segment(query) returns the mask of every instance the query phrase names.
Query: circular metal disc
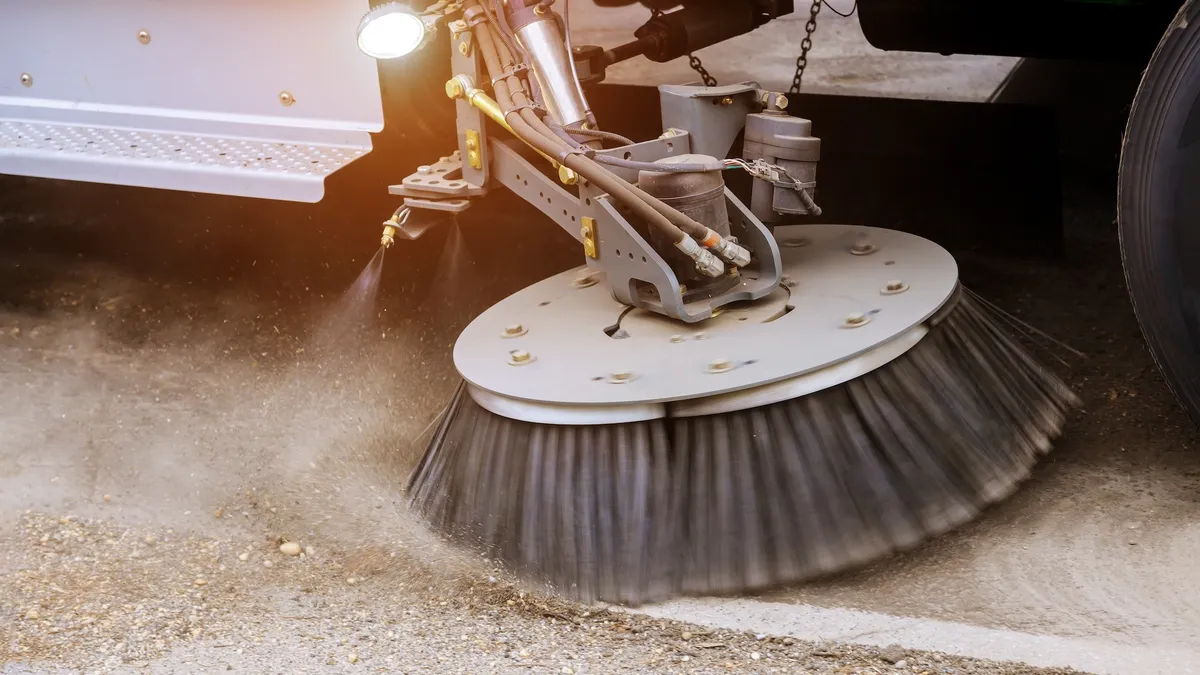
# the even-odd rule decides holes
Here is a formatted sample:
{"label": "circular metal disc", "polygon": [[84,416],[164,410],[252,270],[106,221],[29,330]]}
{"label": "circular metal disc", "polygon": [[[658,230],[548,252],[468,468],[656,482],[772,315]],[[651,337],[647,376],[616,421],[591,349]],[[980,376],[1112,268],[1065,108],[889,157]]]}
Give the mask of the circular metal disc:
{"label": "circular metal disc", "polygon": [[[807,225],[776,228],[785,276],[779,290],[760,301],[722,308],[717,317],[693,325],[617,304],[604,282],[589,285],[576,282],[588,268],[573,269],[529,286],[483,312],[461,333],[454,350],[454,362],[480,404],[498,414],[538,422],[566,424],[607,423],[662,415],[704,414],[749,407],[808,393],[862,375],[907,351],[925,334],[921,325],[949,299],[958,284],[957,264],[948,252],[924,238],[897,231],[846,225]],[[864,240],[870,243],[869,253],[862,254]]]}

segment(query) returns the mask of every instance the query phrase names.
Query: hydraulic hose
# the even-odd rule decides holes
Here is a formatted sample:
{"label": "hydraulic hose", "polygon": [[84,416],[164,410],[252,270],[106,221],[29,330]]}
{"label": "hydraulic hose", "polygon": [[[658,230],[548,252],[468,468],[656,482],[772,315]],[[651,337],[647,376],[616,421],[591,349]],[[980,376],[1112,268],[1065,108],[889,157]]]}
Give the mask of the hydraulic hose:
{"label": "hydraulic hose", "polygon": [[558,125],[549,126],[559,137],[568,142],[576,149],[584,152],[587,157],[603,164],[641,171],[651,171],[671,173],[690,173],[720,170],[724,168],[720,163],[679,163],[665,164],[627,159],[608,155],[598,154],[592,149],[579,143],[571,137],[571,132]]}
{"label": "hydraulic hose", "polygon": [[[524,141],[548,155],[558,157],[561,162],[632,209],[637,215],[677,244],[688,238],[688,234],[636,195],[629,185],[594,162],[579,154],[568,152],[560,140],[550,138],[539,131],[529,118],[550,132],[532,111],[521,87],[519,79],[509,71],[507,75],[502,63],[512,62],[511,55],[502,62],[500,49],[508,50],[494,41],[491,27],[485,22],[475,27],[476,41],[493,82],[497,101],[503,109],[505,118],[515,133]],[[513,89],[518,92],[514,101]]]}
{"label": "hydraulic hose", "polygon": [[[719,245],[723,240],[707,227],[627,182],[580,153],[556,135],[533,111],[523,92],[512,94],[512,89],[519,89],[520,81],[514,76],[498,77],[506,72],[501,64],[513,62],[512,55],[492,38],[490,26],[482,22],[476,27],[477,39],[489,71],[494,79],[497,98],[506,111],[506,120],[520,119],[525,122],[523,126],[512,125],[522,138],[539,149],[558,157],[560,161],[629,207],[653,226],[670,234],[670,239],[679,245],[682,241],[676,238],[675,230],[685,232],[708,247]],[[524,138],[524,133],[530,133],[539,139]]]}
{"label": "hydraulic hose", "polygon": [[[720,244],[722,240],[717,234],[707,227],[612,173],[593,160],[579,154],[573,146],[560,139],[530,108],[522,92],[508,99],[517,105],[520,117],[526,121],[531,128],[559,149],[554,154],[564,163],[631,207],[640,210],[640,205],[628,202],[608,186],[618,184],[620,192],[647,204],[655,211],[674,225],[710,248]],[[593,180],[591,176],[566,161],[569,156],[589,164],[604,177],[604,181]],[[489,39],[498,63],[513,63],[512,55],[507,53],[503,45]],[[491,29],[485,24],[480,24],[481,33],[488,33]]]}
{"label": "hydraulic hose", "polygon": [[[572,137],[579,136],[608,140],[619,143],[624,146],[627,145],[633,145],[635,141],[615,133],[594,129],[587,129],[579,127],[574,127],[567,130]],[[548,126],[562,137],[562,133],[558,131],[567,129],[557,124],[548,124]],[[573,143],[577,141],[573,138],[569,138]]]}

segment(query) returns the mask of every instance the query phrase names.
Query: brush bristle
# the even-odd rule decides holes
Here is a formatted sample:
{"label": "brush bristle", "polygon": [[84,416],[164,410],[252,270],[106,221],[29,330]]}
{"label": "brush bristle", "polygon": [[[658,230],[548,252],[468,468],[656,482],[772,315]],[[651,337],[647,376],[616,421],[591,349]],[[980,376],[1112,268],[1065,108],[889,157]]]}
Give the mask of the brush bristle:
{"label": "brush bristle", "polygon": [[1060,380],[1037,364],[980,306],[962,294],[915,347],[883,367],[843,385],[784,402],[718,415],[599,426],[550,426],[508,419],[484,410],[460,386],[409,485],[409,503],[438,531],[510,567],[514,572],[578,600],[642,604],[676,595],[738,592],[807,579],[853,567],[915,545],[972,519],[985,507],[1012,493],[1058,434],[1076,398]]}

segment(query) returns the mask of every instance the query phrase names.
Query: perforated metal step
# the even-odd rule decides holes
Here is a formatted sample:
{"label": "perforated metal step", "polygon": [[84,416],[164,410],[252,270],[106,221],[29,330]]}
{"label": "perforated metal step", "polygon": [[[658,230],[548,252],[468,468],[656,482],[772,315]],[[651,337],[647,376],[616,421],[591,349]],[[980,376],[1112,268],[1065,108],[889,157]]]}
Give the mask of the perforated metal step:
{"label": "perforated metal step", "polygon": [[324,178],[370,150],[369,142],[363,147],[355,147],[271,142],[242,138],[231,138],[76,125],[5,121],[0,124],[0,167],[5,173],[213,193],[311,202],[322,199]]}

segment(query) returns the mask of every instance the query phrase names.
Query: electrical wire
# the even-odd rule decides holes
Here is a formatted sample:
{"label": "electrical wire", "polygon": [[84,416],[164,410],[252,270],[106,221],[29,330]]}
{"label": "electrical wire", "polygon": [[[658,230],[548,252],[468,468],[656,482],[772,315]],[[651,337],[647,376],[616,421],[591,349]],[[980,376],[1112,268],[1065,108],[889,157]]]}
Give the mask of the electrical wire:
{"label": "electrical wire", "polygon": [[826,0],[825,0],[824,4],[830,11],[839,16],[845,18],[849,18],[856,12],[857,6],[857,0],[855,0],[851,9],[847,13],[843,13],[834,7]]}

